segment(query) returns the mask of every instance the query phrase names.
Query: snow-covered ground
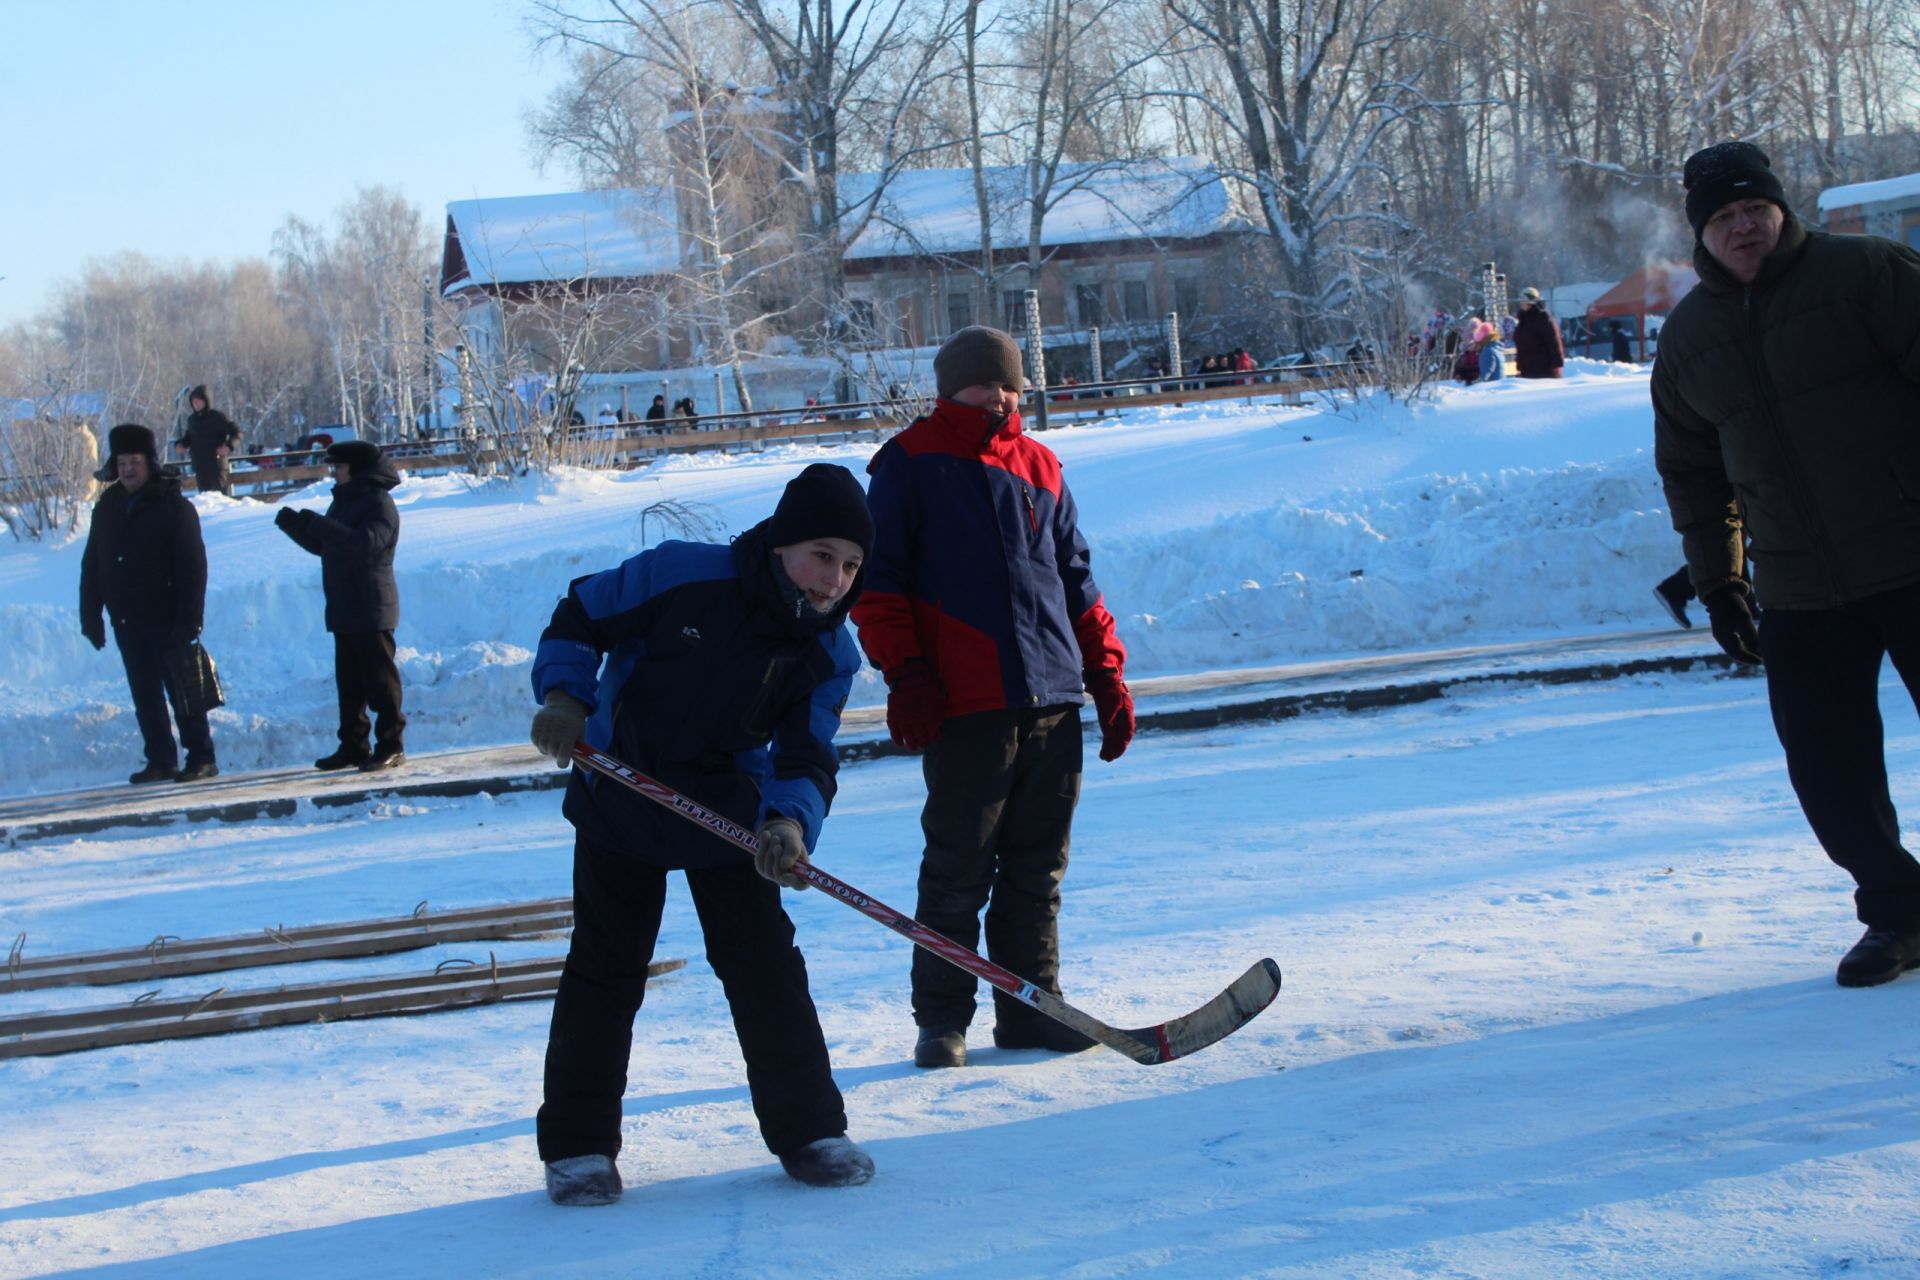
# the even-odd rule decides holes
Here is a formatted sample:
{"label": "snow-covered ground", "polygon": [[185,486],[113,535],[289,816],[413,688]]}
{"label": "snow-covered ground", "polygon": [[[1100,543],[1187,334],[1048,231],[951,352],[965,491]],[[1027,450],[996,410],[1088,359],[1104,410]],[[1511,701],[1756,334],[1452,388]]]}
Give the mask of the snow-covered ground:
{"label": "snow-covered ground", "polygon": [[[0,1274],[420,1276],[1916,1276],[1920,1267],[1920,980],[1843,992],[1831,966],[1855,934],[1845,878],[1818,853],[1788,789],[1758,678],[1707,673],[1568,687],[1484,686],[1415,707],[1142,739],[1114,765],[1090,761],[1062,922],[1068,998],[1108,1021],[1139,1026],[1195,1006],[1262,954],[1287,973],[1280,1001],[1239,1034],[1193,1058],[1147,1069],[1101,1051],[1064,1059],[992,1050],[983,1017],[965,1072],[912,1069],[904,941],[816,892],[789,896],[853,1126],[880,1166],[868,1187],[823,1193],[787,1181],[758,1143],[724,1006],[682,891],[671,896],[660,952],[692,963],[658,983],[638,1021],[619,1206],[563,1212],[545,1202],[531,1136],[548,1008],[543,1002],[0,1062]],[[1216,406],[1055,433],[1140,675],[1413,645],[1658,625],[1648,586],[1678,561],[1649,461],[1644,377],[1581,366],[1566,383],[1448,391],[1436,406],[1323,412]],[[42,954],[190,936],[553,896],[568,892],[568,831],[551,793],[303,811],[285,820],[41,841],[0,853],[0,933]],[[679,462],[640,477],[566,479],[509,494],[406,485],[402,567],[419,749],[517,739],[525,730],[524,656],[565,580],[634,546],[640,507],[663,496],[711,504],[733,530],[753,520],[800,463],[824,455],[856,462],[870,446]],[[323,746],[328,705],[315,569],[247,505],[201,498],[218,580],[208,635],[239,692],[220,747],[229,768]],[[37,772],[8,750],[6,791],[102,780],[132,760],[111,670],[72,636],[73,550],[12,549],[0,558],[5,610],[0,720]],[[818,859],[891,905],[912,907],[921,780],[912,759],[849,765]],[[553,939],[165,983],[171,994],[429,967],[447,956],[556,954]],[[1892,684],[1884,692],[1895,800],[1920,805],[1920,724]],[[135,992],[63,990],[12,998],[4,1011],[89,1005]]]}

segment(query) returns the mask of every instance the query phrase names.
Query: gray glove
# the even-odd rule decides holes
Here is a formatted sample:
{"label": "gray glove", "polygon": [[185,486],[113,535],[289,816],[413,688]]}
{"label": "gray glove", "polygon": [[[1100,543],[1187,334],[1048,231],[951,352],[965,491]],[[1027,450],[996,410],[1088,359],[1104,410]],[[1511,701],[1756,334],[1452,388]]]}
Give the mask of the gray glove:
{"label": "gray glove", "polygon": [[531,727],[531,742],[541,753],[552,758],[558,768],[570,767],[574,745],[582,738],[590,708],[579,700],[555,688],[549,691],[540,710],[534,716]]}
{"label": "gray glove", "polygon": [[797,822],[788,818],[775,816],[769,818],[756,833],[757,851],[755,855],[755,867],[759,874],[788,888],[802,890],[809,887],[808,882],[791,872],[792,865],[805,857],[806,850],[803,830]]}

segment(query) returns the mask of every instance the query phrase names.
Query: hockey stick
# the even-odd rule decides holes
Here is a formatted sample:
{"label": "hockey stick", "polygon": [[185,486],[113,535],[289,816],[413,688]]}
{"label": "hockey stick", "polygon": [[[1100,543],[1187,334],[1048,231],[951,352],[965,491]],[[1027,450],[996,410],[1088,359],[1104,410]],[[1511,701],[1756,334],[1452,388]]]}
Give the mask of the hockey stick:
{"label": "hockey stick", "polygon": [[[1274,1000],[1281,986],[1282,974],[1273,959],[1261,959],[1213,999],[1190,1013],[1155,1026],[1136,1029],[1116,1028],[1082,1011],[936,931],[867,896],[849,884],[801,859],[792,866],[792,873],[910,940],[916,945],[983,980],[1044,1015],[1138,1062],[1152,1065],[1188,1056],[1217,1042],[1249,1022]],[[754,833],[585,742],[577,742],[573,752],[574,761],[637,792],[752,854],[758,849]]]}

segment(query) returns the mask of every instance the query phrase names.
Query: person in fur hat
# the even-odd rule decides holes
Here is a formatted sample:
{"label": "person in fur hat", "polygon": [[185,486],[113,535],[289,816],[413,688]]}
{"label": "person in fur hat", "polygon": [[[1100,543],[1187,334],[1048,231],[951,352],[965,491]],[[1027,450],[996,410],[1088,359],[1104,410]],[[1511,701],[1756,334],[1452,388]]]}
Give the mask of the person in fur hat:
{"label": "person in fur hat", "polygon": [[335,479],[332,501],[325,513],[285,507],[276,512],[275,524],[297,544],[321,559],[326,628],[333,637],[339,720],[337,750],[313,763],[322,772],[354,767],[366,773],[389,770],[405,763],[403,693],[394,637],[399,617],[398,593],[393,567],[400,526],[398,511],[389,493],[401,482],[397,469],[374,442],[352,440],[331,444],[324,455]]}
{"label": "person in fur hat", "polygon": [[[155,433],[141,424],[125,423],[110,429],[108,459],[96,478],[113,481],[97,498],[83,555],[80,584],[80,629],[96,650],[105,649],[108,622],[124,665],[145,752],[145,765],[128,779],[136,785],[167,781],[196,781],[218,775],[216,755],[207,714],[185,712],[166,654],[196,641],[202,631],[207,575],[206,555],[196,509],[183,493],[178,472],[159,463]],[[183,768],[178,757],[181,744],[187,753]]]}

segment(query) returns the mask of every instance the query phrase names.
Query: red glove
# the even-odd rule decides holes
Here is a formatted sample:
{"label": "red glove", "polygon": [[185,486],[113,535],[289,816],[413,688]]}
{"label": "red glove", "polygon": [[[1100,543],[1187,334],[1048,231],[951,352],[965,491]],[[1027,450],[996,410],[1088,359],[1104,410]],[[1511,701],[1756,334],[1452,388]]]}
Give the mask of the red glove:
{"label": "red glove", "polygon": [[921,657],[904,661],[885,677],[888,684],[887,722],[892,741],[909,751],[920,751],[938,740],[945,713],[944,691],[930,663]]}
{"label": "red glove", "polygon": [[1113,668],[1103,668],[1086,674],[1086,686],[1095,703],[1102,739],[1099,755],[1103,761],[1113,761],[1123,754],[1135,734],[1136,725],[1133,699],[1119,671]]}

